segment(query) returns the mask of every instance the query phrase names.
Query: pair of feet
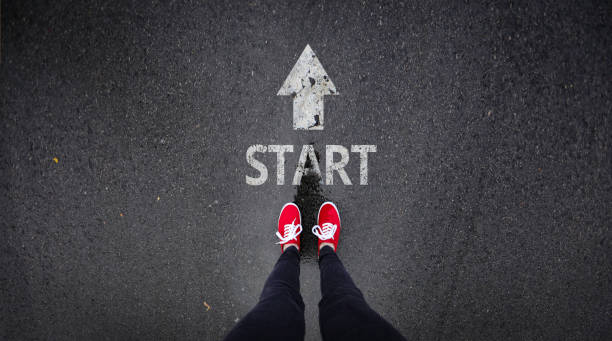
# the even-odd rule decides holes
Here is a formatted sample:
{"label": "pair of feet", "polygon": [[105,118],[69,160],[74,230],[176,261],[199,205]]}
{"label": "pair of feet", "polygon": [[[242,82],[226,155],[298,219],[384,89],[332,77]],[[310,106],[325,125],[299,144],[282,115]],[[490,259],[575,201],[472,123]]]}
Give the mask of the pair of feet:
{"label": "pair of feet", "polygon": [[[318,214],[317,225],[313,226],[312,233],[318,237],[318,251],[324,246],[331,246],[335,252],[338,244],[340,229],[340,220],[339,211],[333,202],[326,202],[321,205]],[[300,251],[300,235],[302,231],[301,220],[301,214],[297,205],[293,203],[288,203],[283,206],[279,217],[277,237],[281,240],[276,244],[280,244],[283,251],[290,246],[294,246]]]}

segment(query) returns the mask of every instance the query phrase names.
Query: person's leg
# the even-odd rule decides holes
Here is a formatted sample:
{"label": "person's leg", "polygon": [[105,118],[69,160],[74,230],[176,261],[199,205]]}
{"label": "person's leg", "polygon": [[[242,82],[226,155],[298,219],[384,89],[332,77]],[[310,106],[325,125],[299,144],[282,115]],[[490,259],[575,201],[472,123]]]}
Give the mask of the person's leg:
{"label": "person's leg", "polygon": [[287,203],[282,207],[278,222],[278,231],[276,235],[280,240],[277,244],[281,245],[282,253],[273,270],[266,281],[258,303],[230,332],[224,340],[303,340],[305,332],[304,305],[299,289],[300,259],[299,251],[300,243],[300,235],[302,231],[301,216],[298,206],[293,203]]}
{"label": "person's leg", "polygon": [[313,227],[312,231],[319,239],[318,245],[319,249],[319,258],[322,298],[319,304],[319,317],[321,332],[324,340],[406,340],[388,322],[368,306],[361,292],[356,286],[336,254],[341,228],[340,216],[337,207],[332,202],[324,202],[321,207],[318,216],[318,224]]}
{"label": "person's leg", "polygon": [[319,263],[321,276],[321,284],[322,298],[319,304],[321,332],[324,340],[406,340],[398,331],[367,304],[361,292],[356,286],[331,246],[323,246],[320,251]]}
{"label": "person's leg", "polygon": [[281,255],[272,272],[266,281],[259,302],[245,317],[241,319],[224,340],[303,340],[305,331],[304,306],[299,287],[299,266],[300,258],[298,249],[294,247],[288,247]]}

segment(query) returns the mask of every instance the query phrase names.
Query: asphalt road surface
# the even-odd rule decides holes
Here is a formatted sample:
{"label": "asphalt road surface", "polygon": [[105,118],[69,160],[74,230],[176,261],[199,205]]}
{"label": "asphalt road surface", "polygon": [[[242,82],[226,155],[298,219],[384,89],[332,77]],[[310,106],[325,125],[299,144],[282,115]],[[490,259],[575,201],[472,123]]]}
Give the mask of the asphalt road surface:
{"label": "asphalt road surface", "polygon": [[[409,339],[550,339],[610,340],[612,303],[611,240],[612,210],[612,26],[610,2],[543,1],[520,3],[326,1],[128,2],[35,2],[6,0],[1,2],[0,63],[0,338],[4,340],[49,339],[57,340],[144,339],[216,340],[222,338],[257,301],[264,282],[280,253],[274,234],[281,205],[295,200],[304,212],[304,230],[310,231],[318,203],[332,199],[341,210],[343,231],[338,254],[371,306]],[[292,97],[276,95],[306,45],[310,44],[340,95],[324,97],[325,126],[321,131],[292,129]],[[315,147],[324,174],[327,146],[376,145],[368,160],[368,185],[359,185],[359,155],[353,152],[345,169],[353,185],[344,185],[336,172],[332,186],[309,171],[298,187],[291,183],[303,144]],[[305,235],[300,288],[306,304],[306,340],[320,339],[318,323],[319,277],[313,239]],[[285,153],[285,184],[277,185],[276,153],[258,153],[256,157],[270,171],[265,184],[247,185],[246,176],[257,177],[259,172],[246,161],[247,148],[256,145],[293,145],[294,153]]]}

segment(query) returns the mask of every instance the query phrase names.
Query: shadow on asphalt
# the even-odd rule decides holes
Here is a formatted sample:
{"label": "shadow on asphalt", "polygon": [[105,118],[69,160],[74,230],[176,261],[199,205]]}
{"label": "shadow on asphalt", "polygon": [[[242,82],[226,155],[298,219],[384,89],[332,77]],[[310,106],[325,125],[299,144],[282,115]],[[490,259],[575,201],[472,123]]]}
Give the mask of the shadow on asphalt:
{"label": "shadow on asphalt", "polygon": [[[310,158],[307,158],[304,166],[305,170],[304,174],[301,179],[300,185],[296,189],[297,191],[294,197],[294,203],[298,205],[301,213],[303,232],[301,235],[301,247],[302,261],[307,262],[317,262],[317,237],[313,235],[310,231],[317,221],[317,217],[319,208],[323,202],[330,200],[324,196],[321,187],[321,176],[312,170],[312,164]],[[318,152],[315,152],[318,160],[320,159]]]}

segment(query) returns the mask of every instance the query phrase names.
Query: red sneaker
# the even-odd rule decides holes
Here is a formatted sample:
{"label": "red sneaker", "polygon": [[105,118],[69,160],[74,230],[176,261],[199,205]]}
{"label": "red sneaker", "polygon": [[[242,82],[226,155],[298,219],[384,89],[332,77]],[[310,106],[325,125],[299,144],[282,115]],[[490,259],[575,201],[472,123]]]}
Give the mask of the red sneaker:
{"label": "red sneaker", "polygon": [[313,226],[312,233],[318,237],[318,250],[320,250],[320,245],[323,243],[332,243],[336,252],[341,228],[339,212],[335,204],[331,202],[325,202],[320,207],[318,215],[318,225]]}
{"label": "red sneaker", "polygon": [[298,206],[293,203],[287,203],[282,207],[278,222],[278,232],[275,233],[280,240],[277,244],[281,244],[281,250],[283,250],[283,246],[286,245],[295,244],[299,251],[300,247],[300,233],[302,232],[301,219],[301,215]]}

